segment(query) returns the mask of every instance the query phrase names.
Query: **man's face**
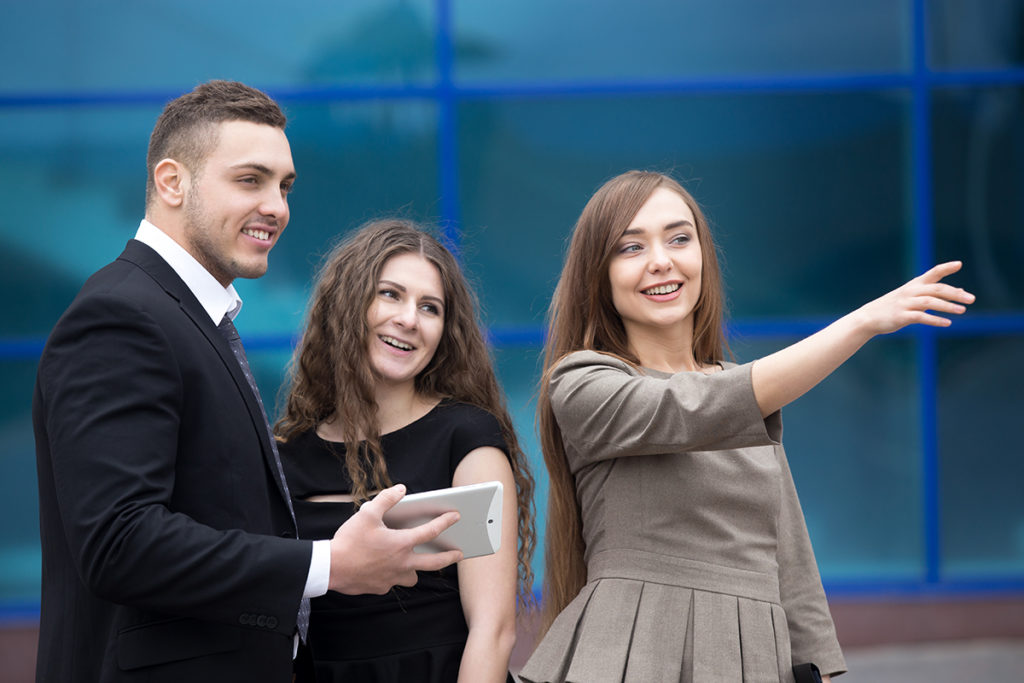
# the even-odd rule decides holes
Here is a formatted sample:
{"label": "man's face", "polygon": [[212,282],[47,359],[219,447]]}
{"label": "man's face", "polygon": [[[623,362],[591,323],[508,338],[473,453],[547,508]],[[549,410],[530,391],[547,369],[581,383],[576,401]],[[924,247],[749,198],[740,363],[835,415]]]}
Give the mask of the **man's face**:
{"label": "man's face", "polygon": [[227,286],[236,278],[258,278],[266,272],[269,252],[287,225],[289,217],[288,196],[295,178],[295,173],[288,141],[283,130],[272,126],[244,121],[227,121],[218,125],[218,143],[189,180],[183,207],[185,213],[184,246],[222,285]]}

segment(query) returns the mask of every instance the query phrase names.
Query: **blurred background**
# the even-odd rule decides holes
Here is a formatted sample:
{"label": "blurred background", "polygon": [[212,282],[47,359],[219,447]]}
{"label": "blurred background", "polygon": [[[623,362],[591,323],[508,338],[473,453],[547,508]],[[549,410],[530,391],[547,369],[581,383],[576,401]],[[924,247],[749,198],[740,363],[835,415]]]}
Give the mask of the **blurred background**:
{"label": "blurred background", "polygon": [[[539,525],[542,529],[547,488],[532,419],[545,314],[572,226],[588,197],[603,181],[631,167],[666,171],[679,178],[705,208],[722,253],[732,348],[741,362],[781,348],[943,260],[962,259],[966,266],[951,280],[979,296],[970,312],[948,329],[919,328],[876,340],[819,387],[785,410],[786,445],[841,639],[848,647],[972,638],[1024,638],[1024,449],[1017,430],[1024,405],[1024,5],[1023,0],[716,0],[345,0],[142,3],[129,0],[3,0],[0,4],[0,288],[6,291],[0,335],[0,661],[31,660],[39,600],[40,557],[30,407],[36,362],[51,327],[89,274],[117,256],[143,216],[148,135],[165,102],[211,78],[237,79],[270,92],[284,107],[298,175],[289,230],[273,252],[267,277],[236,283],[247,304],[238,324],[268,407],[275,404],[318,259],[338,237],[369,218],[397,214],[437,225],[454,247],[480,296],[501,379],[537,474]],[[521,637],[519,657],[533,644]]]}

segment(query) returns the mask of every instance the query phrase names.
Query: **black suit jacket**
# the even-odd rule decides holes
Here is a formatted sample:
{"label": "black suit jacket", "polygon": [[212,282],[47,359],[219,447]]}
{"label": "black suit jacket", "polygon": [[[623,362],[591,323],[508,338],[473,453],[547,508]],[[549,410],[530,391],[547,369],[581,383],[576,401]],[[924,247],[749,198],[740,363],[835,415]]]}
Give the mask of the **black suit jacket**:
{"label": "black suit jacket", "polygon": [[311,542],[296,540],[261,410],[229,346],[198,301],[167,263],[149,247],[132,239],[118,259],[92,276],[54,328],[40,359],[33,408],[37,455],[42,552],[42,594],[37,681],[290,681],[294,628],[311,556]]}

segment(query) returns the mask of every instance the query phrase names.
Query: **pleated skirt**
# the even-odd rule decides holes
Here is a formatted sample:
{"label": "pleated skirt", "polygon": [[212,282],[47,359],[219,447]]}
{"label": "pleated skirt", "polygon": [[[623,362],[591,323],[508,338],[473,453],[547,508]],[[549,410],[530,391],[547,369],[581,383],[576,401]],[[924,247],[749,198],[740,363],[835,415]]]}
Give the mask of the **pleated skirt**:
{"label": "pleated skirt", "polygon": [[530,683],[645,683],[668,682],[699,683],[793,683],[789,632],[783,608],[774,602],[731,594],[629,578],[601,578],[589,582],[559,616],[520,673],[521,680]]}

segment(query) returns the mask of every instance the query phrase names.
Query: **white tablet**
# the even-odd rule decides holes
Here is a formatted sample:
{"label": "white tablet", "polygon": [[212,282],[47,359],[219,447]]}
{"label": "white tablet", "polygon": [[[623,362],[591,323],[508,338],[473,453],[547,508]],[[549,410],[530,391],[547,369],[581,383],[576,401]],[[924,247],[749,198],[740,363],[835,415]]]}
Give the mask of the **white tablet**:
{"label": "white tablet", "polygon": [[460,519],[431,542],[417,546],[415,552],[427,553],[453,549],[461,550],[465,559],[497,552],[501,544],[502,484],[497,481],[476,484],[417,493],[407,495],[384,515],[383,520],[390,528],[410,528],[427,522],[445,512],[455,510],[459,512]]}

